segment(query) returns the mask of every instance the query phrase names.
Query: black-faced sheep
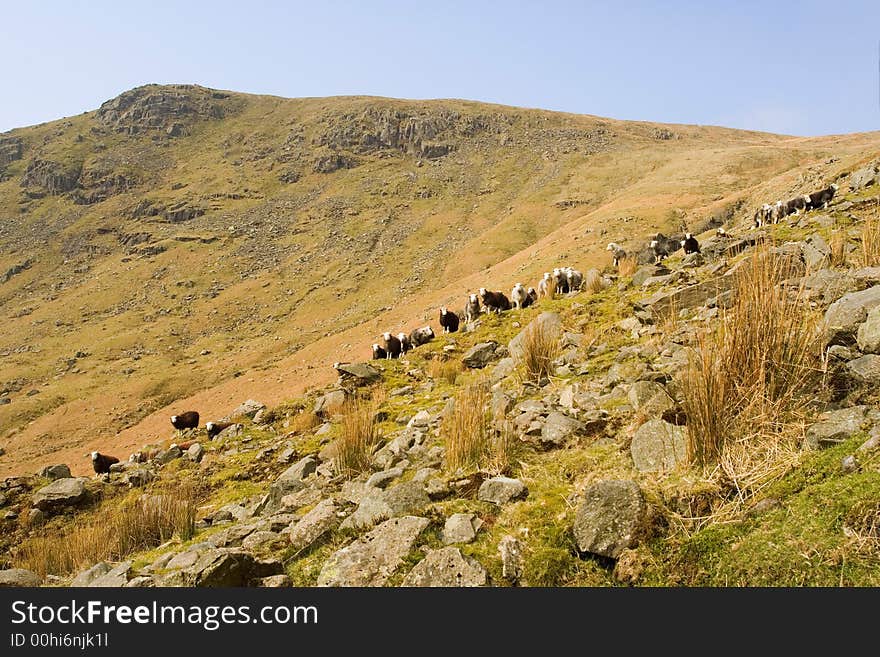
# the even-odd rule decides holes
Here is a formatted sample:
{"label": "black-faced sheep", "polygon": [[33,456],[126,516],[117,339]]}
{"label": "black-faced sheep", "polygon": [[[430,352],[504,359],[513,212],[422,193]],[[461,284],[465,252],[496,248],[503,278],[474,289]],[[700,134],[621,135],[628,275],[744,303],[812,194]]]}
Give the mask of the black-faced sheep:
{"label": "black-faced sheep", "polygon": [[457,332],[459,328],[460,320],[457,313],[451,312],[445,307],[441,307],[439,321],[444,333],[452,333]]}

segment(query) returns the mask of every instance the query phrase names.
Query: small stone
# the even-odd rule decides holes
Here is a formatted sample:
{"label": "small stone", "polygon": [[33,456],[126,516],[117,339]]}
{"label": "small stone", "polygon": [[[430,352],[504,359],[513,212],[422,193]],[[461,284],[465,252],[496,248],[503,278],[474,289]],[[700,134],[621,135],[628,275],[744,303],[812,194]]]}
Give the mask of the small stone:
{"label": "small stone", "polygon": [[474,513],[455,513],[446,520],[442,534],[442,542],[447,545],[458,543],[470,543],[475,539],[478,532],[483,523]]}
{"label": "small stone", "polygon": [[480,486],[477,497],[481,501],[490,502],[499,505],[527,497],[528,493],[528,489],[521,480],[500,476],[485,480],[481,486]]}
{"label": "small stone", "polygon": [[521,542],[515,537],[510,535],[506,535],[499,541],[498,548],[502,563],[502,576],[512,583],[516,583],[520,581],[524,573],[524,551]]}
{"label": "small stone", "polygon": [[418,563],[402,582],[403,587],[475,587],[486,586],[488,582],[488,575],[484,567],[478,563],[475,559],[466,557],[455,547],[445,547],[440,549],[429,551],[424,559]]}
{"label": "small stone", "polygon": [[854,455],[848,455],[842,458],[841,465],[841,471],[845,474],[849,474],[854,473],[859,471],[860,467],[858,461]]}

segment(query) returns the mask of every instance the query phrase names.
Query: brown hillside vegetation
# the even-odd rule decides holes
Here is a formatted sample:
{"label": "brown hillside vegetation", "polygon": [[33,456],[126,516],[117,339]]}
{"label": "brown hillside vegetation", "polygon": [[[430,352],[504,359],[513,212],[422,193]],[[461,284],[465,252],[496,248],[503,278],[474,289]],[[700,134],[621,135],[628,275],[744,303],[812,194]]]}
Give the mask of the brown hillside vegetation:
{"label": "brown hillside vegetation", "polygon": [[586,269],[608,263],[607,241],[638,249],[647,233],[704,227],[709,217],[742,221],[760,202],[815,188],[880,150],[880,133],[813,138],[800,138],[711,127],[630,122],[453,100],[409,101],[362,97],[287,99],[181,86],[145,86],[124,93],[91,113],[0,134],[0,307],[6,320],[0,344],[0,430],[0,476],[34,471],[48,463],[68,462],[76,474],[89,472],[85,454],[94,449],[124,457],[145,443],[172,438],[168,415],[195,407],[205,420],[220,417],[249,396],[272,406],[334,379],[331,362],[363,359],[382,330],[405,330],[432,321],[440,304],[461,308],[466,293],[484,285],[507,290],[516,279],[533,285],[545,270],[564,263]]}

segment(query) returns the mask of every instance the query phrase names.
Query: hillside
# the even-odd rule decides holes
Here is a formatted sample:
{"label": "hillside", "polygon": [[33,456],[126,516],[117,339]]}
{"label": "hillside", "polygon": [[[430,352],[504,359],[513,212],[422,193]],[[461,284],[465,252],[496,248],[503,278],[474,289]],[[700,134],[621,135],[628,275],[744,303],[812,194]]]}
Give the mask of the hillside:
{"label": "hillside", "polygon": [[453,101],[412,102],[377,98],[287,99],[246,95],[182,85],[133,89],[84,115],[0,134],[0,299],[7,325],[1,337],[0,475],[19,474],[64,461],[79,475],[89,472],[85,454],[94,449],[124,454],[169,435],[168,415],[197,407],[205,418],[220,417],[249,396],[274,405],[333,380],[332,362],[364,359],[381,331],[409,329],[433,319],[439,304],[461,307],[466,293],[482,286],[509,288],[513,279],[534,284],[541,272],[565,262],[584,269],[608,264],[604,245],[612,240],[637,248],[649,233],[705,226],[711,216],[729,223],[744,220],[758,202],[812,189],[880,150],[880,133],[808,139],[699,126],[659,125]]}

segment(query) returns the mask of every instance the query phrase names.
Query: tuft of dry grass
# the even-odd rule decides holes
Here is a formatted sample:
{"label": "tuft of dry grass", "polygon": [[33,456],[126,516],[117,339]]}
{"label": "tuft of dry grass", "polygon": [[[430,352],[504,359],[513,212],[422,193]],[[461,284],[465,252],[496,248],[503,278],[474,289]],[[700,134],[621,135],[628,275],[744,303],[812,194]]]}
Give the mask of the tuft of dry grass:
{"label": "tuft of dry grass", "polygon": [[135,552],[153,548],[176,536],[184,542],[194,535],[196,510],[194,488],[181,484],[156,494],[145,494],[125,500],[112,510],[106,510],[90,522],[78,525],[65,535],[45,534],[26,539],[15,553],[15,564],[44,576],[48,574],[63,575],[102,561],[117,561]]}
{"label": "tuft of dry grass", "polygon": [[458,378],[459,374],[463,371],[464,367],[460,360],[454,359],[442,360],[444,359],[432,359],[428,366],[428,374],[430,378],[440,381],[444,381],[451,385],[455,384]]}
{"label": "tuft of dry grass", "polygon": [[606,286],[606,282],[599,271],[592,269],[585,274],[582,289],[592,294],[596,294],[604,290]]}
{"label": "tuft of dry grass", "polygon": [[341,434],[336,443],[337,448],[334,463],[337,474],[347,477],[354,476],[368,469],[373,451],[381,439],[376,420],[378,408],[384,399],[384,390],[374,390],[369,399],[355,397],[347,400],[342,410],[341,423]]}
{"label": "tuft of dry grass", "polygon": [[861,264],[866,267],[877,266],[880,262],[880,211],[878,211],[879,204],[875,206],[871,215],[865,218],[861,231]]}
{"label": "tuft of dry grass", "polygon": [[553,361],[560,354],[561,346],[558,334],[544,323],[535,322],[526,327],[521,345],[521,351],[519,362],[523,379],[536,382],[550,375]]}
{"label": "tuft of dry grass", "polygon": [[628,256],[619,261],[618,268],[618,272],[621,277],[628,277],[633,275],[638,269],[638,260],[633,256]]}
{"label": "tuft of dry grass", "polygon": [[440,431],[445,444],[445,468],[451,472],[463,471],[469,472],[478,470],[493,475],[508,473],[512,465],[519,442],[514,428],[505,422],[500,422],[498,428],[491,427],[488,415],[488,385],[484,382],[478,382],[464,387],[454,399],[454,412],[446,416],[443,420]]}
{"label": "tuft of dry grass", "polygon": [[305,433],[315,428],[321,424],[321,419],[310,409],[303,409],[290,420],[288,430],[290,433],[297,434]]}
{"label": "tuft of dry grass", "polygon": [[848,252],[846,236],[841,234],[835,234],[832,238],[829,245],[830,249],[829,260],[830,267],[846,267],[848,264]]}
{"label": "tuft of dry grass", "polygon": [[737,274],[732,307],[723,312],[715,329],[699,336],[694,354],[682,375],[681,387],[689,432],[688,456],[693,464],[716,469],[716,475],[735,489],[737,499],[742,502],[785,473],[797,458],[806,407],[821,390],[821,353],[816,318],[805,300],[803,289],[789,290],[778,283],[795,275],[790,261],[773,255],[765,248],[760,248]]}

